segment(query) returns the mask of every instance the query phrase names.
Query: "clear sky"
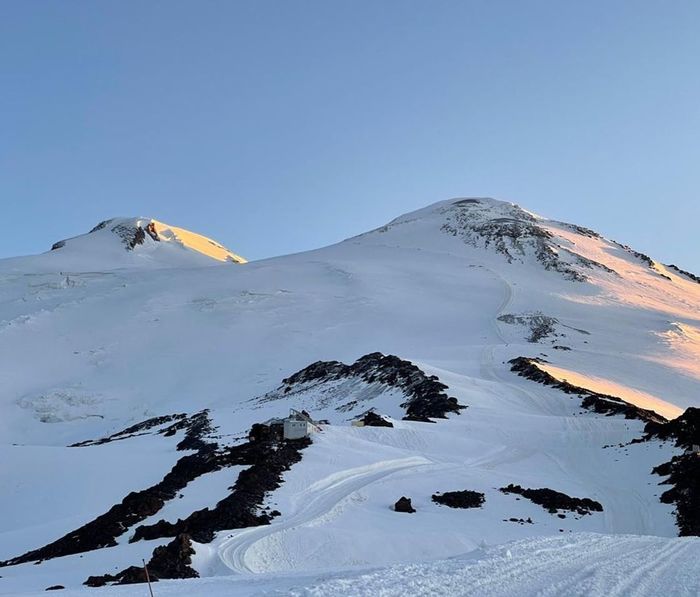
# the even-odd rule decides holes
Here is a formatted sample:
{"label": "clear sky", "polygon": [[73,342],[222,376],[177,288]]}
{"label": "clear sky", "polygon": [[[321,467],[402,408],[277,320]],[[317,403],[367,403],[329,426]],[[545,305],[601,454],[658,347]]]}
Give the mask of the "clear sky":
{"label": "clear sky", "polygon": [[552,0],[318,0],[180,1],[128,0],[0,1],[0,257],[47,250],[54,240],[88,231],[98,221],[115,215],[149,216],[211,236],[248,258],[261,258],[325,245],[377,226],[402,213],[451,196],[490,196],[511,200],[543,215],[586,225],[653,256],[700,273],[700,8],[698,0]]}

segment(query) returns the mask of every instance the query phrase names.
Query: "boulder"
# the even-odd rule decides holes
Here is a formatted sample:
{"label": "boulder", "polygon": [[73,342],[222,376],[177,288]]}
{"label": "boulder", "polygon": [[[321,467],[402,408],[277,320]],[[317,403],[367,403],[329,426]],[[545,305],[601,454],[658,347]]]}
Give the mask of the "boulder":
{"label": "boulder", "polygon": [[396,502],[393,509],[397,512],[411,513],[415,513],[416,511],[412,506],[411,499],[403,496]]}

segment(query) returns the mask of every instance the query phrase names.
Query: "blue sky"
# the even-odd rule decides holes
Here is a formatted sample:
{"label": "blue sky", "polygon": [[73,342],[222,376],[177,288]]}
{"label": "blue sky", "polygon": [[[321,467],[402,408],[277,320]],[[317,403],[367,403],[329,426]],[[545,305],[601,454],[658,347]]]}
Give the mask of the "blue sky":
{"label": "blue sky", "polygon": [[57,239],[85,232],[100,220],[117,215],[145,215],[209,235],[251,259],[322,246],[382,224],[401,213],[454,196],[490,196],[511,200],[544,215],[585,225],[661,259],[700,272],[700,2],[694,1],[413,1],[409,0],[91,1],[2,0],[0,10],[0,257],[46,250]]}

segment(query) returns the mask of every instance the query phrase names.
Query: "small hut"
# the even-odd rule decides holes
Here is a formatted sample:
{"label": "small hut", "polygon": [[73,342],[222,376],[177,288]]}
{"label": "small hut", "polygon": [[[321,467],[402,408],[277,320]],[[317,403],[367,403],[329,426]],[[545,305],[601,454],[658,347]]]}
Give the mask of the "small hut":
{"label": "small hut", "polygon": [[308,436],[319,428],[306,411],[298,411],[294,409],[290,409],[290,415],[283,420],[283,435],[284,439],[300,439]]}

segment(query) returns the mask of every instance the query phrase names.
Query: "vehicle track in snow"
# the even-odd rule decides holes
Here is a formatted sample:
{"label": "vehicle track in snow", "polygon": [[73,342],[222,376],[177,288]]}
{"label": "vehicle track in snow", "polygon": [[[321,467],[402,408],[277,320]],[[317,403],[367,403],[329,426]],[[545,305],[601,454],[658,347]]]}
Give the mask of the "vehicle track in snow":
{"label": "vehicle track in snow", "polygon": [[297,510],[269,525],[242,529],[234,532],[218,546],[218,559],[229,569],[238,573],[252,573],[261,572],[253,567],[247,556],[251,548],[260,541],[305,525],[312,523],[330,512],[344,500],[357,491],[400,471],[432,465],[433,461],[421,456],[412,457],[383,461],[334,473],[314,483],[296,497]]}

